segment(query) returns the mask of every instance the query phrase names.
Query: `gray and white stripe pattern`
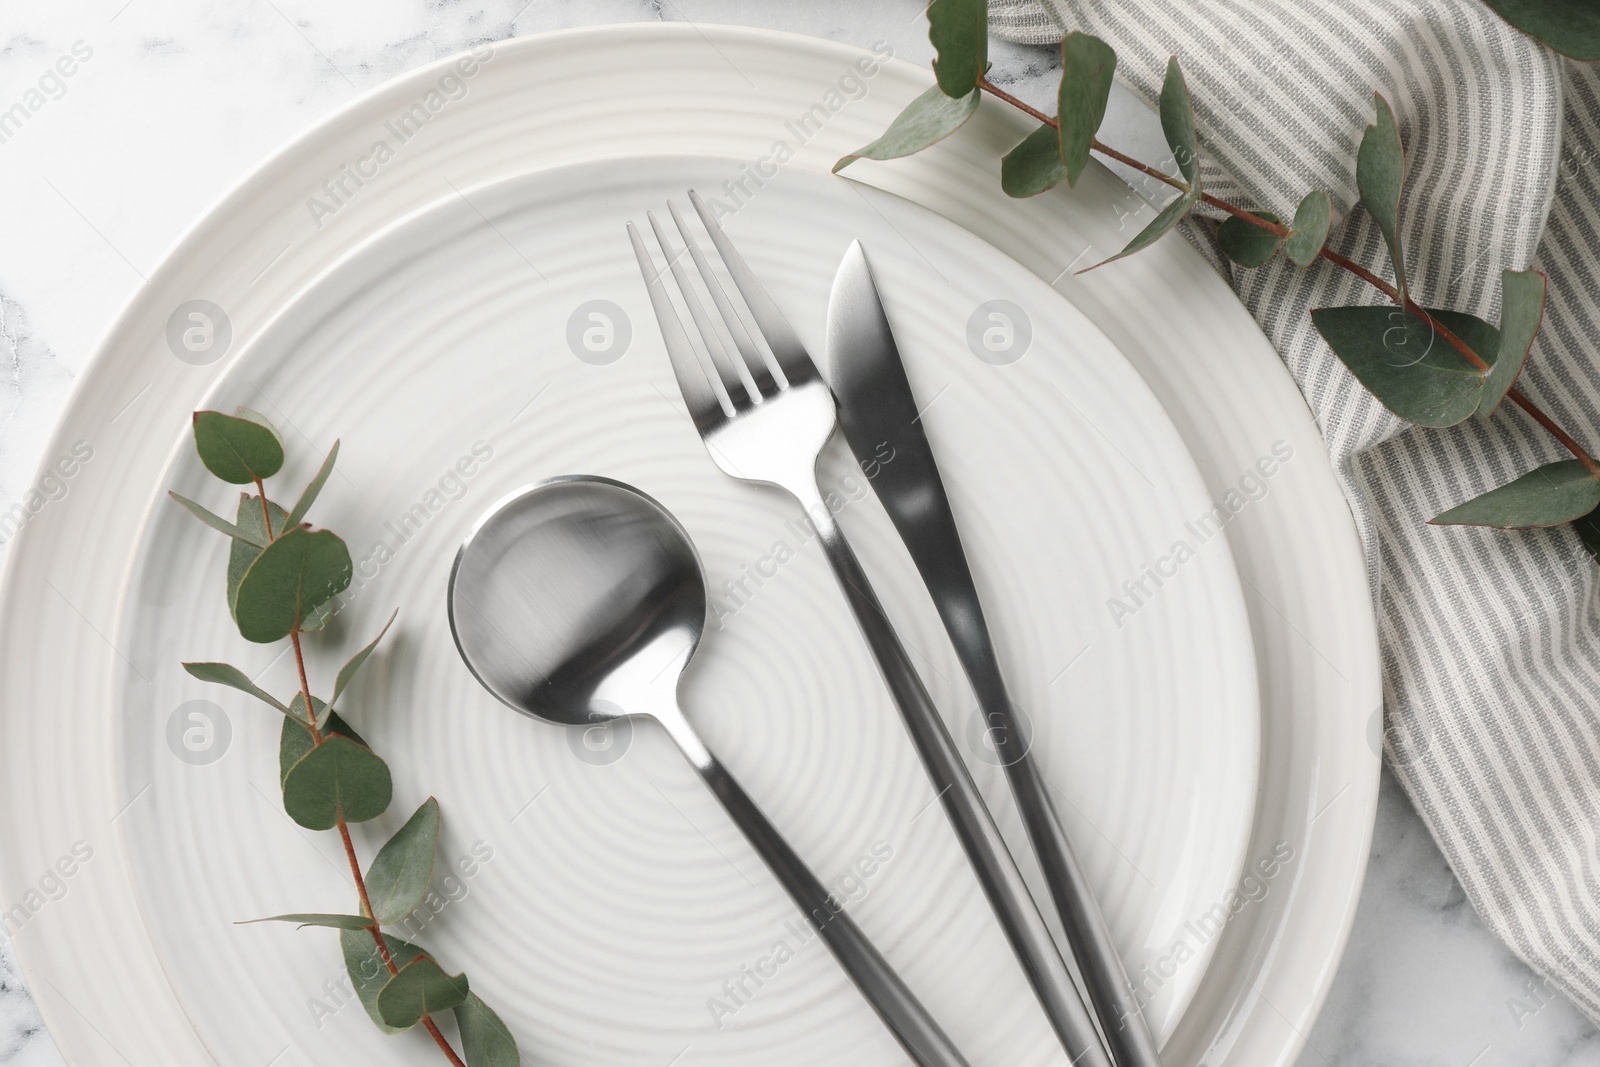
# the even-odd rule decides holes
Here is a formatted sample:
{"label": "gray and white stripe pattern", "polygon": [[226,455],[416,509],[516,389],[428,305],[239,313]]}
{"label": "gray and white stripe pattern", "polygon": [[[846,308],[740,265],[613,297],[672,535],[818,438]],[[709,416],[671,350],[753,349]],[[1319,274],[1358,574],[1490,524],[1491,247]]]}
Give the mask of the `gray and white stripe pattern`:
{"label": "gray and white stripe pattern", "polygon": [[[1493,418],[1438,432],[1408,427],[1366,394],[1315,334],[1308,313],[1317,306],[1382,302],[1379,293],[1323,262],[1304,272],[1280,258],[1264,270],[1233,272],[1233,285],[1283,357],[1315,413],[1363,537],[1382,641],[1388,757],[1478,911],[1511,947],[1600,1021],[1600,650],[1597,570],[1570,529],[1513,533],[1426,526],[1427,517],[1566,453],[1509,404]],[[990,5],[996,34],[1037,44],[1059,39],[1064,27],[1094,32],[1117,47],[1120,76],[1153,104],[1169,54],[1184,59],[1202,140],[1203,176],[1219,196],[1288,216],[1305,191],[1328,189],[1342,219],[1356,200],[1353,159],[1377,89],[1395,105],[1410,154],[1404,238],[1417,299],[1497,319],[1500,270],[1534,265],[1551,275],[1549,314],[1519,386],[1585,441],[1600,440],[1600,364],[1594,345],[1600,323],[1600,68],[1565,63],[1471,0],[999,0]],[[1359,212],[1336,230],[1331,245],[1369,267],[1388,260],[1372,220]]]}

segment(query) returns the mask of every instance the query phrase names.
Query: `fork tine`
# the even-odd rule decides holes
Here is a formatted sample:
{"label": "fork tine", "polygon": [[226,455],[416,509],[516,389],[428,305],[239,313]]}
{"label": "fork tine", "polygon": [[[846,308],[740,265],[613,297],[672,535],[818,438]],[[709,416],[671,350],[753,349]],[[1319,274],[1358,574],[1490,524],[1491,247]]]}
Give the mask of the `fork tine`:
{"label": "fork tine", "polygon": [[710,383],[666,291],[661,272],[657,271],[639,232],[633,223],[628,222],[627,229],[663,338],[674,373],[693,422],[703,436],[727,421],[728,415]]}
{"label": "fork tine", "polygon": [[[752,382],[747,382],[748,372],[741,374],[743,362],[729,356],[721,338],[693,287],[691,280],[682,263],[682,256],[674,253],[672,245],[654,212],[647,212],[647,218],[679,289],[680,294],[701,337],[712,366],[733,409],[737,411],[761,399]],[[740,395],[748,399],[742,404]]]}
{"label": "fork tine", "polygon": [[764,397],[774,395],[779,388],[768,362],[758,349],[743,320],[732,304],[719,278],[713,273],[696,240],[674,202],[668,201],[668,208],[710,296],[726,326],[728,335],[733,342],[750,375],[758,396]]}
{"label": "fork tine", "polygon": [[689,190],[688,195],[711,239],[790,386],[819,377],[815,366],[791,327],[713,216],[697,192]]}

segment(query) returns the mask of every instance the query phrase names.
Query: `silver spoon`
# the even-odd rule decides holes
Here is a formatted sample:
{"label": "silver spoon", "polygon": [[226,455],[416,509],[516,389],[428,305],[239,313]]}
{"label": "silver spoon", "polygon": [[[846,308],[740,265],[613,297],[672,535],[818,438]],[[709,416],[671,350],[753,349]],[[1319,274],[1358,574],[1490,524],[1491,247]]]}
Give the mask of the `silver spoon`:
{"label": "silver spoon", "polygon": [[480,519],[459,550],[449,582],[448,611],[456,644],[469,669],[494,696],[518,711],[554,724],[583,727],[627,716],[656,718],[694,766],[913,1060],[923,1067],[967,1067],[955,1046],[858,928],[699,737],[678,705],[677,688],[703,633],[708,602],[700,562],[686,531],[659,503],[630,486],[604,478],[573,476],[542,483],[505,497]]}

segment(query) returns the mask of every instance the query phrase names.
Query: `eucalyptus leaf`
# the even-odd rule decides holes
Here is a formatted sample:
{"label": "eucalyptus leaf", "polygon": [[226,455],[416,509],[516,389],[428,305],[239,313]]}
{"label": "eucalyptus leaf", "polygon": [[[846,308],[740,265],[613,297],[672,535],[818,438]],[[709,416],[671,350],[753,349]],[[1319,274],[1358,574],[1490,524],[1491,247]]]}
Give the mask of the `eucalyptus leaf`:
{"label": "eucalyptus leaf", "polygon": [[1015,198],[1025,198],[1047,191],[1067,179],[1067,171],[1060,154],[1058,129],[1048,124],[1043,124],[1001,158],[1001,186],[1006,195]]}
{"label": "eucalyptus leaf", "polygon": [[333,444],[314,478],[305,488],[288,515],[285,525],[291,527],[297,525],[303,520],[325,485],[333,469],[339,452],[340,443],[337,439]]}
{"label": "eucalyptus leaf", "polygon": [[[369,931],[343,930],[340,934],[341,946],[346,968],[359,999],[375,1025],[386,1034],[398,1034],[406,1028],[391,1027],[384,1022],[378,1008],[378,995],[392,977]],[[402,967],[414,960],[427,956],[423,949],[384,933],[383,938],[391,958],[398,967]]]}
{"label": "eucalyptus leaf", "polygon": [[381,815],[392,798],[392,778],[387,764],[366,747],[346,737],[332,735],[313,747],[291,766],[283,780],[284,810],[300,825],[313,830],[332,829],[342,813],[347,822],[360,823]]}
{"label": "eucalyptus leaf", "polygon": [[[281,788],[291,768],[315,746],[310,731],[295,718],[285,716],[280,734],[279,775]],[[322,729],[326,735],[345,737],[365,747],[369,747],[355,730],[335,712],[329,712]]]}
{"label": "eucalyptus leaf", "polygon": [[331,703],[335,704],[388,631],[398,614],[397,609],[390,617],[376,637],[347,661],[338,673],[336,680]]}
{"label": "eucalyptus leaf", "polygon": [[1182,72],[1176,57],[1171,57],[1160,96],[1160,116],[1163,130],[1181,173],[1188,183],[1188,188],[1161,210],[1154,219],[1117,254],[1076,273],[1081,274],[1138,252],[1152,245],[1181,222],[1200,200],[1202,193],[1198,167],[1198,144],[1192,107]]}
{"label": "eucalyptus leaf", "polygon": [[282,447],[282,439],[276,428],[268,418],[260,412],[241,405],[236,407],[235,412],[236,417],[252,422],[268,430]]}
{"label": "eucalyptus leaf", "polygon": [[1375,219],[1389,249],[1396,273],[1397,286],[1403,297],[1409,292],[1401,233],[1400,217],[1406,166],[1403,145],[1394,112],[1385,98],[1375,93],[1376,122],[1366,128],[1357,154],[1357,184],[1361,203]]}
{"label": "eucalyptus leaf", "polygon": [[1581,61],[1600,61],[1600,8],[1591,0],[1485,0],[1487,5],[1515,27],[1563,55]]}
{"label": "eucalyptus leaf", "polygon": [[1573,459],[1544,465],[1508,483],[1447,511],[1429,521],[1436,525],[1470,525],[1509,529],[1553,527],[1584,518],[1600,506],[1600,484],[1580,461]]}
{"label": "eucalyptus leaf", "polygon": [[[266,520],[262,513],[261,497],[241,492],[236,512],[236,526],[246,537],[235,540],[231,546],[227,576],[227,592],[230,615],[235,617],[238,586],[245,573],[271,539]],[[271,532],[281,532],[287,529],[286,515],[282,508],[268,500],[267,511],[271,519]]]}
{"label": "eucalyptus leaf", "polygon": [[270,694],[256,685],[245,672],[229,664],[218,662],[184,662],[183,667],[192,676],[200,680],[227,686],[248,694],[286,714],[290,712],[289,708]]}
{"label": "eucalyptus leaf", "polygon": [[273,539],[243,575],[236,592],[234,613],[241,635],[252,642],[265,643],[282,639],[294,631],[310,612],[348,586],[354,568],[345,542],[329,531],[313,531],[306,527],[295,527]]}
{"label": "eucalyptus leaf", "polygon": [[468,1067],[519,1067],[521,1059],[514,1037],[496,1013],[474,993],[469,992],[465,1001],[454,1010],[460,1033],[464,1057]]}
{"label": "eucalyptus leaf", "polygon": [[338,609],[338,599],[334,596],[316,607],[301,621],[300,630],[305,634],[323,629],[336,613]]}
{"label": "eucalyptus leaf", "polygon": [[[1501,343],[1499,330],[1495,325],[1468,313],[1445,309],[1432,309],[1428,313],[1439,323],[1467,345],[1491,370],[1497,360]],[[1453,353],[1457,351],[1446,341],[1440,341],[1441,345]],[[1487,373],[1484,369],[1474,366],[1474,371],[1487,377]]]}
{"label": "eucalyptus leaf", "polygon": [[409,1029],[425,1016],[450,1010],[464,1003],[470,991],[466,974],[449,975],[432,959],[425,955],[409,962],[383,986],[377,997],[378,1012],[385,1024],[399,1030]]}
{"label": "eucalyptus leaf", "polygon": [[[260,549],[253,545],[236,540],[231,547],[228,571],[228,599],[230,614],[236,617],[237,587],[247,570],[260,554]],[[261,512],[259,496],[241,494],[238,521],[240,529],[249,533],[252,538],[260,536],[266,544],[265,521]],[[338,610],[337,598],[331,598],[310,611],[301,622],[300,629],[304,632],[312,632],[322,629]],[[280,533],[290,528],[289,518],[280,506],[269,500],[267,505],[272,530]]]}
{"label": "eucalyptus leaf", "polygon": [[[298,722],[308,724],[313,724],[313,720],[307,713],[304,693],[297,692],[292,699],[286,714]],[[314,724],[319,730],[325,725],[331,712],[330,706],[319,698],[312,696],[313,704]]]}
{"label": "eucalyptus leaf", "polygon": [[193,430],[196,447],[203,464],[216,476],[229,483],[244,484],[269,477],[281,469],[284,459],[283,447],[275,431],[259,422],[214,411],[198,411],[193,415]]}
{"label": "eucalyptus leaf", "polygon": [[1325,244],[1332,225],[1332,203],[1328,193],[1319,190],[1310,193],[1300,202],[1290,228],[1291,232],[1284,242],[1284,251],[1289,258],[1300,267],[1308,267],[1317,259]]}
{"label": "eucalyptus leaf", "polygon": [[[1217,237],[1220,249],[1228,259],[1241,266],[1251,269],[1261,267],[1271,260],[1282,243],[1282,238],[1272,231],[1256,225],[1236,216],[1231,215],[1219,225]],[[1282,220],[1272,212],[1251,212],[1256,217],[1281,226]]]}
{"label": "eucalyptus leaf", "polygon": [[1162,128],[1179,170],[1197,196],[1199,191],[1198,142],[1192,105],[1178,59],[1170,57],[1159,99],[1159,111]]}
{"label": "eucalyptus leaf", "polygon": [[1543,322],[1547,290],[1547,277],[1539,271],[1507,271],[1502,273],[1502,316],[1498,354],[1489,373],[1478,411],[1486,417],[1492,414],[1513,386],[1522,369]]}
{"label": "eucalyptus leaf", "polygon": [[1134,254],[1150,246],[1175,227],[1188,215],[1199,199],[1198,189],[1192,188],[1190,192],[1181,195],[1166,205],[1148,225],[1130,241],[1120,253],[1076,273],[1081,274]]}
{"label": "eucalyptus leaf", "polygon": [[379,851],[368,870],[365,881],[373,914],[382,924],[398,923],[422,904],[429,890],[433,874],[441,820],[439,803],[430,796]]}
{"label": "eucalyptus leaf", "polygon": [[[1355,306],[1313,310],[1312,315],[1315,326],[1339,358],[1374,396],[1396,415],[1411,422],[1430,427],[1452,426],[1464,420],[1476,410],[1484,385],[1484,374],[1449,344],[1439,339],[1427,324],[1395,306]],[[1462,318],[1448,313],[1435,313],[1447,327],[1461,336]],[[1470,346],[1473,340],[1462,337]]]}
{"label": "eucalyptus leaf", "polygon": [[1104,118],[1117,60],[1114,50],[1102,40],[1075,30],[1061,40],[1062,72],[1058,93],[1059,150],[1069,185],[1074,185],[1089,161],[1092,143]]}
{"label": "eucalyptus leaf", "polygon": [[309,913],[292,913],[245,921],[239,924],[249,924],[265,922],[280,922],[297,923],[302,928],[309,926],[332,928],[344,930],[364,930],[373,926],[373,919],[364,916],[343,914]]}
{"label": "eucalyptus leaf", "polygon": [[859,158],[885,160],[911,155],[947,137],[967,121],[978,107],[981,90],[974,88],[964,97],[950,98],[936,85],[912,101],[891,123],[882,136],[865,146],[839,159],[832,168],[835,174]]}
{"label": "eucalyptus leaf", "polygon": [[250,545],[258,549],[264,547],[265,541],[259,541],[244,532],[236,524],[231,523],[195,502],[173,491],[169,491],[168,495],[207,525],[237,540],[245,541]]}
{"label": "eucalyptus leaf", "polygon": [[947,97],[962,98],[975,89],[987,66],[987,0],[930,0],[926,10],[929,26],[929,38],[936,51],[933,65],[939,88]]}

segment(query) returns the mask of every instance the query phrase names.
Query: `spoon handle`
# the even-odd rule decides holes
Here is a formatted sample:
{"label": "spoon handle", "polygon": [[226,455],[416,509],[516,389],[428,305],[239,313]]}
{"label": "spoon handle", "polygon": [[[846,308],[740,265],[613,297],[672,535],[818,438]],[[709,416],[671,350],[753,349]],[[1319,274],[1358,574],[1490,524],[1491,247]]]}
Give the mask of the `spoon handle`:
{"label": "spoon handle", "polygon": [[848,603],[873,654],[931,782],[987,898],[1055,1034],[1075,1067],[1112,1067],[1103,1039],[1060,951],[943,720],[882,607],[860,563],[818,490],[814,496],[801,497]]}
{"label": "spoon handle", "polygon": [[702,748],[690,754],[692,762],[734,820],[783,885],[866,998],[919,1067],[967,1067],[966,1062],[945,1033],[845,911],[841,903],[818,880],[726,768]]}

